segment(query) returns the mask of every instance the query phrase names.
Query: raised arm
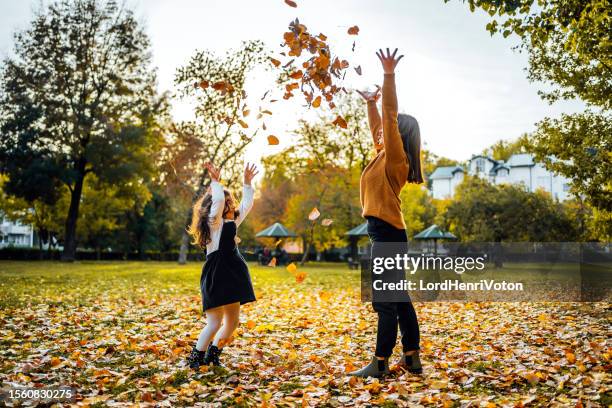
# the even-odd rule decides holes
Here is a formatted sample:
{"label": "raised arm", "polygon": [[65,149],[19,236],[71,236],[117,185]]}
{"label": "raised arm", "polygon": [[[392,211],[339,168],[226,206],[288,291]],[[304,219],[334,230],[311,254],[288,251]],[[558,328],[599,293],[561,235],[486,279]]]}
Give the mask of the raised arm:
{"label": "raised arm", "polygon": [[251,184],[253,179],[258,173],[258,171],[255,165],[247,163],[245,170],[244,177],[244,182],[243,193],[240,205],[239,206],[239,214],[235,220],[236,226],[239,226],[246,217],[252,208],[254,199],[254,189]]}
{"label": "raised arm", "polygon": [[407,164],[407,160],[398,126],[398,105],[396,92],[395,77],[394,71],[397,64],[404,55],[399,56],[396,60],[397,49],[391,54],[387,47],[385,54],[381,48],[377,54],[383,67],[384,73],[384,79],[382,91],[382,117],[383,135],[387,164],[394,165],[402,163]]}
{"label": "raised arm", "polygon": [[377,106],[377,102],[380,96],[380,88],[378,85],[377,88],[374,92],[361,91],[357,90],[357,91],[362,97],[366,101],[367,105],[368,121],[373,141],[374,146],[377,152],[381,150],[383,146],[379,138],[382,126],[381,118]]}

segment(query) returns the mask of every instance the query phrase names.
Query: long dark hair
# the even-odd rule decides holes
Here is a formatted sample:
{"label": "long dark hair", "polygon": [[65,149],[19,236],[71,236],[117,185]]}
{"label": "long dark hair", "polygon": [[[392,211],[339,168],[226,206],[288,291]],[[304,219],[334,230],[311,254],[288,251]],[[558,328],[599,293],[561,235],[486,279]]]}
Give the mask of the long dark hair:
{"label": "long dark hair", "polygon": [[[188,234],[193,238],[192,244],[205,248],[207,244],[211,242],[211,231],[209,223],[209,218],[212,205],[212,195],[207,192],[196,201],[193,207],[191,223],[187,229]],[[230,192],[224,189],[225,201],[230,197]],[[225,216],[227,212],[227,207],[224,202],[223,216]],[[239,215],[239,211],[235,208],[234,213],[235,218]]]}
{"label": "long dark hair", "polygon": [[398,125],[403,144],[408,160],[408,173],[407,182],[412,183],[419,184],[424,182],[421,160],[421,141],[419,125],[415,118],[406,114],[398,114]]}

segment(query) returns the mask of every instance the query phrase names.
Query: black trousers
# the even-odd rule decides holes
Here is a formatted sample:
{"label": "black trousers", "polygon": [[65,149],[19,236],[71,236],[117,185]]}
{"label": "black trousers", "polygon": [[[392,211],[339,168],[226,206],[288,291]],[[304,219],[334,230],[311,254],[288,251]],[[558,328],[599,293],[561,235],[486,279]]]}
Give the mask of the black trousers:
{"label": "black trousers", "polygon": [[[404,352],[419,349],[420,337],[418,321],[414,307],[410,301],[404,302],[385,302],[373,301],[373,307],[378,316],[377,341],[375,355],[378,357],[390,357],[394,348],[396,343],[398,331],[398,325],[401,332],[401,341]],[[367,232],[373,244],[377,242],[407,242],[407,236],[405,230],[396,228],[388,223],[375,217],[367,217]],[[372,254],[373,259],[376,254]]]}

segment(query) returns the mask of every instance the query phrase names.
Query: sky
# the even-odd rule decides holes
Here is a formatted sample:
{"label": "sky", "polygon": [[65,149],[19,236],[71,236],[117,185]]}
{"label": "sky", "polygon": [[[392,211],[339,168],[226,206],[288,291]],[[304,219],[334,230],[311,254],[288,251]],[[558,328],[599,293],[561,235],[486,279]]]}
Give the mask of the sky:
{"label": "sky", "polygon": [[[543,84],[532,84],[526,78],[527,56],[512,50],[518,39],[491,35],[484,29],[489,17],[481,12],[471,13],[468,7],[459,0],[379,0],[296,0],[298,8],[290,8],[281,0],[126,0],[127,6],[134,10],[151,39],[153,63],[157,68],[160,91],[175,91],[173,82],[176,69],[187,62],[196,50],[209,49],[222,56],[228,49],[239,48],[242,40],[261,39],[272,52],[279,53],[283,35],[290,21],[297,17],[313,33],[323,33],[329,37],[333,52],[349,60],[352,66],[362,65],[363,73],[361,77],[351,70],[342,84],[349,89],[372,87],[382,82],[383,73],[374,51],[382,47],[399,48],[404,57],[396,69],[396,79],[400,111],[414,115],[420,123],[422,140],[426,148],[439,155],[463,161],[501,139],[514,139],[534,129],[534,124],[545,117],[558,117],[561,113],[580,111],[583,106],[579,101],[563,102],[550,106],[536,94]],[[311,118],[315,113],[305,108],[299,97],[289,102],[281,101],[274,105],[274,120],[267,124],[270,132],[278,135],[281,142],[277,147],[267,146],[264,133],[259,135],[246,153],[246,160],[258,161],[261,156],[275,152],[291,144],[297,119],[302,117]],[[13,31],[26,28],[40,0],[0,0],[0,58],[11,54]],[[272,86],[273,75],[269,72],[256,72],[246,85],[253,104]],[[187,102],[175,100],[171,109],[177,121],[193,118],[193,107]],[[357,37],[347,36],[347,28],[358,25],[361,31]],[[351,51],[352,40],[356,40],[355,52]]]}

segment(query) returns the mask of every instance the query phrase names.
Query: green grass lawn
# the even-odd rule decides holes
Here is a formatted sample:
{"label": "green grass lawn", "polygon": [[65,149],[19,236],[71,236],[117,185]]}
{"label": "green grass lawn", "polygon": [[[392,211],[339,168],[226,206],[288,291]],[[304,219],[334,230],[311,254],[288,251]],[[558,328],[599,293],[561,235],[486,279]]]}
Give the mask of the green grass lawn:
{"label": "green grass lawn", "polygon": [[80,262],[69,264],[50,262],[0,262],[0,382],[5,389],[10,385],[72,385],[80,391],[79,404],[91,406],[155,405],[160,406],[188,406],[218,403],[222,406],[412,406],[416,405],[461,406],[471,401],[482,406],[513,406],[521,402],[542,405],[574,406],[578,401],[604,406],[610,403],[609,303],[465,303],[441,302],[416,304],[420,326],[425,375],[416,376],[397,370],[383,381],[349,379],[345,373],[370,359],[375,342],[376,320],[370,305],[360,302],[359,271],[349,271],[344,264],[311,263],[299,269],[308,275],[301,284],[283,267],[273,268],[250,265],[258,301],[243,307],[235,342],[222,353],[226,370],[206,370],[196,373],[186,369],[184,360],[205,321],[201,311],[199,289],[200,263],[181,266],[174,263],[136,262]]}

